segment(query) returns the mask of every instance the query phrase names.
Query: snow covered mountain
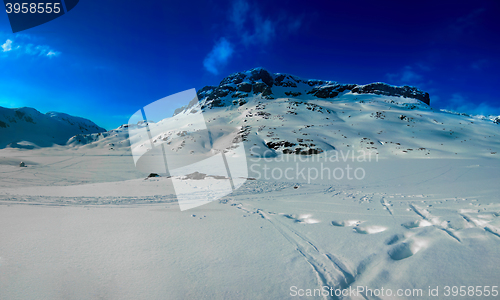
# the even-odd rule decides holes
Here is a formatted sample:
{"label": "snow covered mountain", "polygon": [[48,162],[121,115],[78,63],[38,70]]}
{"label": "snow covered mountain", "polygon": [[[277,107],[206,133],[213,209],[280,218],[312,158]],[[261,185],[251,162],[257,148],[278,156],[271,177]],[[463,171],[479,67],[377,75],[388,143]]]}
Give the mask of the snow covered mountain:
{"label": "snow covered mountain", "polygon": [[[413,87],[396,87],[380,83],[364,85],[343,85],[327,81],[301,79],[291,75],[271,74],[260,68],[228,76],[218,87],[205,87],[198,92],[199,100],[188,103],[171,117],[155,116],[148,107],[139,112],[139,120],[110,131],[75,135],[62,147],[46,147],[34,150],[0,149],[0,299],[58,299],[81,298],[130,299],[301,299],[313,295],[323,299],[445,299],[461,291],[464,284],[473,288],[478,299],[487,294],[497,298],[500,258],[500,199],[498,195],[498,175],[500,171],[500,128],[497,117],[479,117],[432,109],[427,94]],[[1,111],[0,140],[16,126],[22,139],[51,141],[50,133],[61,133],[59,141],[64,145],[64,131],[71,126],[50,114],[38,116],[21,109]],[[224,184],[245,178],[245,183],[226,196],[186,212],[180,211],[183,191],[178,184],[205,198],[227,191]],[[142,133],[152,144],[141,158],[152,158],[151,163],[168,164],[168,175],[136,164],[130,150],[140,148],[143,139],[134,139]],[[233,145],[244,139],[245,160],[239,147],[226,152],[224,162],[212,163],[217,151]],[[379,154],[379,160],[358,161],[360,150]],[[234,164],[236,159],[248,165],[248,175],[240,176],[245,168]],[[41,119],[59,124],[57,128],[46,125]],[[187,102],[196,97],[190,92]],[[144,135],[146,124],[151,129]]]}
{"label": "snow covered mountain", "polygon": [[[159,143],[168,138],[169,151],[192,155],[209,153],[216,142],[241,137],[246,142],[247,152],[254,156],[275,156],[281,154],[316,154],[331,150],[373,151],[383,157],[456,157],[463,154],[475,156],[498,156],[495,150],[499,145],[500,127],[495,123],[495,119],[479,118],[437,110],[429,107],[430,99],[428,94],[414,87],[396,87],[381,82],[364,85],[346,84],[320,80],[307,80],[286,74],[272,74],[260,67],[245,72],[233,74],[222,80],[219,86],[207,86],[198,91],[198,98],[176,110],[171,120],[179,129],[154,138]],[[80,134],[70,139],[68,144],[75,147],[116,149],[130,146],[128,139],[128,126],[142,126],[130,123],[110,132],[86,135]],[[217,132],[217,137],[211,142],[201,139],[199,133],[189,131],[192,117],[202,112],[210,132]]]}
{"label": "snow covered mountain", "polygon": [[[219,86],[207,86],[201,89],[198,93],[198,97],[201,102],[201,108],[225,107],[237,104],[241,106],[246,103],[245,98],[259,95],[264,99],[292,98],[307,99],[333,99],[337,98],[344,93],[349,92],[356,94],[373,94],[417,99],[428,105],[430,104],[430,95],[414,87],[404,86],[398,87],[379,82],[365,85],[347,84],[341,84],[333,81],[329,81],[309,79],[304,79],[291,75],[278,73],[272,74],[262,68],[255,68],[244,72],[239,72],[231,75],[222,80]],[[190,110],[196,103],[192,102],[187,107],[177,110],[177,112]]]}
{"label": "snow covered mountain", "polygon": [[0,148],[10,147],[29,148],[49,146],[56,144],[64,145],[69,138],[77,134],[88,134],[102,132],[107,131],[89,120],[62,113],[50,112],[43,114],[33,108],[23,107],[25,108],[16,108],[12,109],[0,107]]}

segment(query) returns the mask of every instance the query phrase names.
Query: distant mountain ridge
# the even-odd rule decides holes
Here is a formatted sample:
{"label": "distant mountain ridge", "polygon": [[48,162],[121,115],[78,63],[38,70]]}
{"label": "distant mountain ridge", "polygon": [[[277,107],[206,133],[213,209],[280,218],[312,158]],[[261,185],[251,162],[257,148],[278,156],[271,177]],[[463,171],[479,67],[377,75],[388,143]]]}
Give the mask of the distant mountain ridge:
{"label": "distant mountain ridge", "polygon": [[[218,86],[206,86],[198,91],[198,98],[201,104],[202,111],[206,108],[231,106],[236,103],[240,105],[246,103],[245,98],[259,95],[264,99],[270,100],[280,98],[305,96],[309,98],[328,99],[333,99],[345,92],[350,92],[358,94],[371,94],[409,98],[419,100],[428,105],[430,104],[430,98],[429,94],[415,87],[407,86],[395,86],[380,82],[372,83],[364,85],[352,84],[342,84],[334,81],[330,81],[310,79],[304,79],[293,75],[281,73],[271,73],[263,68],[256,68],[243,72],[238,72],[230,75],[222,80]],[[183,111],[187,111],[197,104],[194,100],[188,106],[180,108],[175,111],[174,115]]]}
{"label": "distant mountain ridge", "polygon": [[19,108],[8,108],[0,107],[0,148],[10,147],[27,148],[51,146],[54,144],[65,145],[69,138],[78,134],[90,134],[94,133],[105,132],[106,130],[100,127],[93,122],[84,118],[72,116],[64,113],[50,112],[43,114],[36,109],[27,107]]}

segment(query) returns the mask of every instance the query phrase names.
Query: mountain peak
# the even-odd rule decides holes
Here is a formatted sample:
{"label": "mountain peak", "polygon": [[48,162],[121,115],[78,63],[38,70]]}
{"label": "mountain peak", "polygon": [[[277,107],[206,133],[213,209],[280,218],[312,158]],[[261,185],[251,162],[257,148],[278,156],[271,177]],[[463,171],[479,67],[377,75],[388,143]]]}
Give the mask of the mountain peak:
{"label": "mountain peak", "polygon": [[[363,85],[355,84],[342,84],[335,81],[311,79],[306,79],[293,75],[285,73],[272,73],[261,67],[257,67],[246,71],[234,73],[224,78],[218,86],[206,86],[198,91],[198,97],[201,109],[203,110],[207,108],[231,106],[237,103],[241,105],[247,102],[245,99],[253,96],[259,96],[263,99],[270,100],[280,98],[294,98],[301,97],[325,99],[333,99],[345,92],[349,92],[357,94],[371,94],[416,99],[428,105],[430,104],[430,99],[429,94],[415,87],[407,86],[395,86],[381,82],[377,82]],[[175,114],[188,110],[198,103],[192,102],[187,107],[176,110]]]}

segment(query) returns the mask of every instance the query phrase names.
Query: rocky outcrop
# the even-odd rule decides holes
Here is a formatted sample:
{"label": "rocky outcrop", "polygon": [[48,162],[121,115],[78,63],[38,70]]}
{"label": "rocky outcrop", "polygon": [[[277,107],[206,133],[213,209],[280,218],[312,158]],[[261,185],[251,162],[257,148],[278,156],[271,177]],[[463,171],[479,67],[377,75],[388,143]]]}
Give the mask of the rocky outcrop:
{"label": "rocky outcrop", "polygon": [[[200,104],[202,110],[214,107],[223,107],[235,105],[243,105],[240,103],[246,103],[245,98],[251,96],[258,96],[269,100],[286,97],[297,97],[303,95],[310,95],[322,99],[332,99],[345,92],[351,92],[361,94],[371,94],[411,98],[419,100],[428,105],[430,104],[430,98],[428,93],[422,91],[415,87],[405,86],[394,86],[384,83],[373,83],[365,85],[349,84],[341,84],[333,81],[329,81],[312,79],[303,79],[289,74],[275,73],[273,74],[262,68],[255,68],[247,71],[235,73],[230,75],[222,80],[218,86],[206,86],[198,91],[198,97]],[[191,108],[197,103],[193,100],[189,105],[175,111],[174,115],[183,111],[190,112],[197,112]]]}
{"label": "rocky outcrop", "polygon": [[398,96],[408,98],[412,98],[417,99],[429,105],[430,105],[430,97],[428,93],[422,91],[415,87],[405,86],[398,87],[379,82],[365,85],[359,85],[352,88],[351,91],[355,93],[364,94],[372,94],[392,96]]}
{"label": "rocky outcrop", "polygon": [[350,84],[336,84],[334,85],[324,85],[315,87],[308,92],[308,94],[311,94],[319,98],[333,98],[337,96],[341,93],[347,90],[351,90],[356,87],[356,85]]}

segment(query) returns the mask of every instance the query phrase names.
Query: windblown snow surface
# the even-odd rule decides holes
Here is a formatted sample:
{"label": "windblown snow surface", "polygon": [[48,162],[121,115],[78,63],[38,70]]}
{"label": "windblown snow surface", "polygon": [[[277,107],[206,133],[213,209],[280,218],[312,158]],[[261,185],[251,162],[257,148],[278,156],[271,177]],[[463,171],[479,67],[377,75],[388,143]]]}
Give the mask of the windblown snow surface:
{"label": "windblown snow surface", "polygon": [[[135,168],[127,138],[127,125],[110,132],[74,137],[64,146],[35,149],[4,148],[0,153],[0,299],[449,299],[456,295],[461,299],[499,299],[495,291],[500,285],[500,199],[499,193],[500,158],[500,126],[490,121],[436,111],[414,99],[345,92],[333,100],[302,97],[267,99],[250,95],[243,105],[216,107],[205,110],[204,117],[212,132],[218,132],[213,145],[239,133],[244,136],[250,179],[238,190],[214,202],[186,211],[180,212],[170,180],[167,176],[151,177]],[[179,123],[179,131],[157,137],[170,141],[167,148],[182,161],[204,158],[210,153],[210,143],[194,132],[183,133],[191,122],[187,120],[200,112],[185,111],[165,121]],[[201,183],[216,186],[217,177],[186,180],[194,186]],[[18,167],[22,160],[28,167]]]}

